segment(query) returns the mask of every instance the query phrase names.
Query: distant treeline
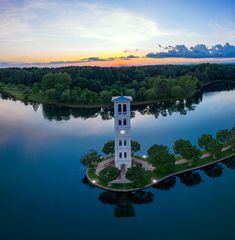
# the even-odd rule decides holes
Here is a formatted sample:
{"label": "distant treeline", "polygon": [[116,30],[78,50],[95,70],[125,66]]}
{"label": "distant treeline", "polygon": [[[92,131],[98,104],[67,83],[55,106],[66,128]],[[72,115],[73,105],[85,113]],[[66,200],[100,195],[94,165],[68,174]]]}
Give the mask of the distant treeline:
{"label": "distant treeline", "polygon": [[[161,99],[178,99],[187,98],[193,96],[201,85],[220,80],[228,81],[229,80],[235,80],[235,65],[231,64],[200,64],[198,65],[174,65],[152,66],[130,67],[108,67],[104,68],[100,67],[73,67],[51,68],[12,68],[0,69],[0,82],[10,84],[19,85],[19,91],[23,91],[26,97],[30,99],[30,94],[39,94],[50,100],[58,102],[81,103],[85,104],[102,103],[110,102],[110,96],[121,94],[131,95],[137,101]],[[34,99],[33,95],[31,98]]]}

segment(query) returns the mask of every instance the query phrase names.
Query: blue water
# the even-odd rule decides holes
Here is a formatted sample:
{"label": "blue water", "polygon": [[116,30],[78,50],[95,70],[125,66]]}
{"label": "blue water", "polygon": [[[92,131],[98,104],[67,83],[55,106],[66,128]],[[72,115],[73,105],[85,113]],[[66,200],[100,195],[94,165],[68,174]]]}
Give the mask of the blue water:
{"label": "blue water", "polygon": [[[78,112],[70,110],[39,106],[26,105],[18,101],[0,99],[0,240],[19,239],[29,240],[46,239],[146,239],[235,239],[235,170],[228,168],[222,163],[223,171],[221,176],[212,178],[207,176],[202,170],[197,171],[202,178],[202,182],[191,187],[182,184],[177,176],[176,185],[168,190],[149,188],[143,191],[149,193],[146,201],[136,201],[130,196],[123,195],[119,196],[110,194],[84,183],[85,168],[79,162],[80,157],[92,148],[100,151],[105,141],[113,138],[113,119],[103,120],[98,112],[90,110]],[[141,150],[139,154],[145,154],[148,147],[156,143],[161,143],[172,147],[172,143],[179,138],[186,138],[196,143],[201,133],[214,133],[219,129],[232,127],[235,122],[235,90],[208,93],[204,94],[201,102],[193,105],[195,110],[187,111],[185,115],[175,112],[170,115],[167,110],[167,116],[147,114],[142,114],[137,110],[132,120],[132,137],[141,143]],[[124,217],[128,214],[119,214],[123,217],[115,217],[115,212],[120,212],[122,208],[130,210],[132,217]],[[101,202],[102,193],[109,197],[106,203]]]}

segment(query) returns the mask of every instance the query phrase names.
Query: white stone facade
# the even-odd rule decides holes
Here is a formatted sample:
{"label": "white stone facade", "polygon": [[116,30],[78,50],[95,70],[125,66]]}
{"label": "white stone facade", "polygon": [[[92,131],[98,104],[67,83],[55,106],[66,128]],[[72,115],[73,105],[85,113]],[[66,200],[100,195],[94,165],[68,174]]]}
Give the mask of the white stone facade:
{"label": "white stone facade", "polygon": [[131,138],[130,133],[131,127],[130,123],[131,113],[130,104],[132,100],[132,97],[128,96],[116,96],[118,97],[113,97],[112,100],[114,103],[114,116],[115,138],[115,158],[114,156],[115,163],[115,167],[116,167],[121,170],[121,169],[124,170],[131,167]]}

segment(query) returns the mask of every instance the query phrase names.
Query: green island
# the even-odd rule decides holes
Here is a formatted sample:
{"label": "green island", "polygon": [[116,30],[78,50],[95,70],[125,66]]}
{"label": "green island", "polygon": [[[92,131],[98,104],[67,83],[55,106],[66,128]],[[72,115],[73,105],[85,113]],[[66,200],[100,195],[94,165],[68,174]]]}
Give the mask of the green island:
{"label": "green island", "polygon": [[19,100],[28,101],[74,107],[88,107],[109,106],[111,97],[119,95],[127,95],[133,98],[133,104],[148,103],[166,100],[179,100],[189,98],[193,96],[205,86],[221,81],[231,83],[235,78],[235,64],[228,65],[218,64],[200,64],[198,65],[172,65],[154,66],[132,67],[72,67],[50,68],[10,68],[0,69],[0,92],[4,93]]}
{"label": "green island", "polygon": [[163,145],[158,145],[156,144],[150,147],[147,152],[148,155],[140,157],[134,154],[140,150],[140,144],[135,141],[131,141],[133,159],[137,159],[153,166],[152,170],[145,170],[137,161],[126,171],[126,177],[130,182],[125,184],[111,183],[120,175],[120,170],[111,165],[106,167],[98,173],[99,175],[96,174],[97,165],[110,159],[112,159],[114,152],[114,141],[111,140],[104,144],[102,151],[106,156],[101,156],[94,150],[92,150],[87,154],[81,158],[81,163],[87,167],[87,177],[91,183],[98,187],[113,191],[133,191],[138,190],[157,184],[171,176],[205,167],[230,158],[235,155],[235,126],[228,130],[227,129],[219,130],[214,138],[211,134],[203,134],[198,139],[198,146],[194,146],[189,140],[180,139],[175,142],[173,148],[175,154],[171,153],[168,147]]}

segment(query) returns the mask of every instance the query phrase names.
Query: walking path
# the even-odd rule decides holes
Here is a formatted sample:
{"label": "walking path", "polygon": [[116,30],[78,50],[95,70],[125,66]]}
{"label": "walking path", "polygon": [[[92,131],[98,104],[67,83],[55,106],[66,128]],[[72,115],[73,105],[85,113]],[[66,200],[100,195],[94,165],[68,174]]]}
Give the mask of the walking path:
{"label": "walking path", "polygon": [[108,166],[114,166],[114,158],[112,157],[108,159],[98,163],[97,167],[96,168],[96,169],[95,173],[98,177],[100,172],[101,171]]}
{"label": "walking path", "polygon": [[[175,163],[175,165],[178,165],[190,162],[190,160],[184,159],[179,159],[181,160],[177,160]],[[208,153],[204,153],[200,158],[201,159],[207,158],[208,157],[212,155],[213,154]],[[231,148],[230,144],[229,146],[223,147],[221,151],[223,152]]]}

